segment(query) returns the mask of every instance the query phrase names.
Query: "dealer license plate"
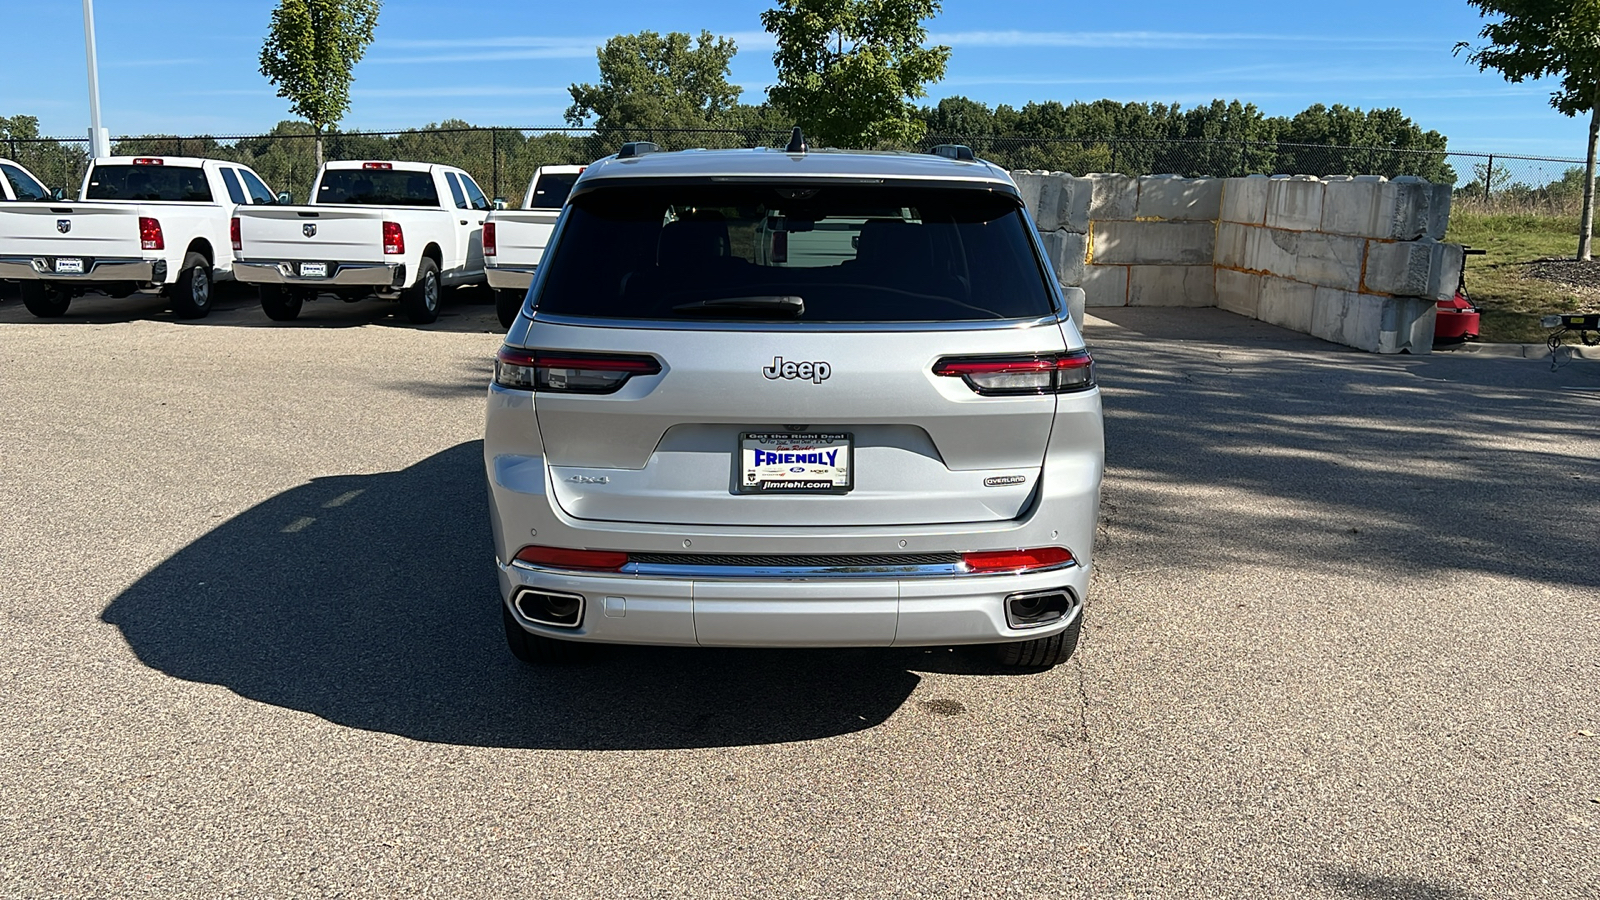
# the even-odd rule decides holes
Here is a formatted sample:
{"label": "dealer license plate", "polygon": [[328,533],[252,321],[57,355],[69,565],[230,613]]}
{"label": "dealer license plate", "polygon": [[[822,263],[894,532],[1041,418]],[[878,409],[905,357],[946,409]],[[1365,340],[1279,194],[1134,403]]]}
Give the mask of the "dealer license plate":
{"label": "dealer license plate", "polygon": [[85,271],[82,258],[57,258],[55,261],[54,271],[58,274],[81,274]]}
{"label": "dealer license plate", "polygon": [[743,493],[846,493],[853,487],[853,436],[847,433],[740,433],[738,490]]}
{"label": "dealer license plate", "polygon": [[318,262],[314,263],[308,262],[306,263],[301,263],[299,267],[299,273],[301,277],[310,277],[323,278],[328,276],[328,264],[324,262]]}

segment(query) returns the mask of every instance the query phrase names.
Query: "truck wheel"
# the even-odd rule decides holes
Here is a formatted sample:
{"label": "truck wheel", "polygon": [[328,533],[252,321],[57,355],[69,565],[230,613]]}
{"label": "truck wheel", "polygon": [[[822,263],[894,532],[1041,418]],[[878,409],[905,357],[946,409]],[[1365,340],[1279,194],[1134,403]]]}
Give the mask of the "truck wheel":
{"label": "truck wheel", "polygon": [[1069,659],[1079,643],[1084,611],[1080,608],[1077,618],[1068,628],[1052,636],[1025,641],[997,645],[999,663],[1004,666],[1025,669],[1041,670],[1050,668]]}
{"label": "truck wheel", "polygon": [[402,296],[402,303],[409,320],[415,324],[430,324],[438,319],[441,288],[437,264],[431,258],[423,257],[418,267],[417,277],[413,286],[405,291]]}
{"label": "truck wheel", "polygon": [[522,307],[525,296],[524,292],[514,290],[502,289],[496,291],[496,311],[501,327],[509,329],[516,319]]}
{"label": "truck wheel", "polygon": [[51,285],[34,281],[25,281],[20,284],[20,293],[25,306],[35,317],[46,318],[56,318],[65,315],[72,298],[70,291]]}
{"label": "truck wheel", "polygon": [[509,610],[501,603],[503,619],[508,648],[515,658],[527,665],[545,665],[581,662],[589,656],[590,646],[581,643],[558,640],[530,633],[523,629]]}
{"label": "truck wheel", "polygon": [[212,307],[213,274],[210,262],[201,254],[191,252],[185,255],[182,270],[172,289],[173,309],[180,318],[203,318],[210,312]]}
{"label": "truck wheel", "polygon": [[291,321],[297,318],[303,307],[303,297],[299,291],[276,285],[262,285],[259,289],[260,303],[265,314],[273,321]]}

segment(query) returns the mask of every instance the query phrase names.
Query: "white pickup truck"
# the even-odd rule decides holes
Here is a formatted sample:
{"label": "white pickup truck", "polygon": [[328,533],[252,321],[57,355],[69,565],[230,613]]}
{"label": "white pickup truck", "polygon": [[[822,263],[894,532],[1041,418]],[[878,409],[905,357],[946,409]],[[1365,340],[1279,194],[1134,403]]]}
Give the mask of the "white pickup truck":
{"label": "white pickup truck", "polygon": [[272,204],[276,199],[265,183],[250,168],[230,162],[182,157],[121,157],[96,158],[87,172],[77,200],[48,200],[0,204],[0,279],[19,281],[24,305],[38,317],[63,316],[74,298],[94,289],[121,298],[140,291],[165,293],[179,317],[204,317],[212,308],[213,283],[233,277],[233,253],[228,231],[235,209],[248,204]]}
{"label": "white pickup truck", "polygon": [[577,165],[539,167],[534,173],[521,208],[513,210],[499,209],[492,211],[484,225],[483,243],[488,283],[495,291],[497,312],[502,327],[509,328],[519,311],[560,213],[575,182],[585,167]]}
{"label": "white pickup truck", "polygon": [[238,280],[258,285],[263,311],[275,321],[296,319],[305,302],[327,291],[349,302],[371,297],[400,300],[408,319],[422,325],[437,320],[442,288],[485,283],[482,229],[491,204],[468,174],[459,168],[413,162],[329,162],[319,170],[307,205],[241,209],[234,230]]}

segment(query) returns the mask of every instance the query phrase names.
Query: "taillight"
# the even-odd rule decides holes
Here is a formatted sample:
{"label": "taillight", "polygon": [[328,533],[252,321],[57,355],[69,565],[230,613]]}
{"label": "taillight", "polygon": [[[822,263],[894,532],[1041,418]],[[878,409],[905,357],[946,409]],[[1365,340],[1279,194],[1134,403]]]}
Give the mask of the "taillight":
{"label": "taillight", "polygon": [[233,251],[242,251],[241,226],[239,217],[232,217],[230,224],[230,231]]}
{"label": "taillight", "polygon": [[968,552],[960,554],[968,570],[976,572],[1016,572],[1065,566],[1076,562],[1070,551],[1059,547],[1044,547],[1034,549],[999,551]]}
{"label": "taillight", "polygon": [[601,394],[614,393],[634,375],[655,375],[661,371],[661,364],[651,356],[573,353],[525,350],[502,346],[497,355],[495,367],[495,384],[507,388],[546,392]]}
{"label": "taillight", "polygon": [[164,250],[164,238],[161,226],[158,220],[152,217],[139,217],[139,223],[140,237],[142,249],[147,250]]}
{"label": "taillight", "polygon": [[390,255],[405,254],[405,244],[403,232],[399,223],[386,221],[382,223],[383,252]]}
{"label": "taillight", "polygon": [[482,240],[483,252],[485,256],[493,256],[497,255],[496,231],[496,224],[493,222],[485,222],[483,226],[482,235]]}
{"label": "taillight", "polygon": [[941,359],[933,368],[935,375],[961,377],[972,390],[983,395],[1015,395],[1057,393],[1084,390],[1094,386],[1093,361],[1087,350],[1041,356],[1011,357],[962,357]]}
{"label": "taillight", "polygon": [[517,553],[515,559],[529,564],[553,568],[592,571],[618,571],[630,561],[628,555],[623,552],[567,549],[537,546],[526,546]]}

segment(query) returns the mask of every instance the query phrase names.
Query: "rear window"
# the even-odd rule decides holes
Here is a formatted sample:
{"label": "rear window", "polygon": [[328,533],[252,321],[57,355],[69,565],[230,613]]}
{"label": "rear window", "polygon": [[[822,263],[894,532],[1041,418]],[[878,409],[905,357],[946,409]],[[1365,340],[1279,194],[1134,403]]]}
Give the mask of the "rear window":
{"label": "rear window", "polygon": [[535,184],[528,208],[539,209],[559,209],[564,205],[580,173],[566,173],[562,174],[542,174]]}
{"label": "rear window", "polygon": [[324,172],[315,202],[321,204],[339,204],[440,207],[439,197],[431,174],[424,172],[366,169],[331,169]]}
{"label": "rear window", "polygon": [[173,202],[211,202],[212,195],[205,173],[201,168],[169,165],[105,165],[94,167],[91,172],[85,199],[94,200],[166,201]]}
{"label": "rear window", "polygon": [[[544,313],[624,319],[750,319],[816,322],[928,322],[1035,318],[1053,313],[1052,296],[1015,200],[980,190],[796,185],[682,185],[599,189],[575,199],[550,259],[535,307]],[[795,303],[778,299],[799,297],[804,311],[794,314]]]}
{"label": "rear window", "polygon": [[[46,199],[49,195],[42,186],[25,172],[19,168],[8,164],[0,164],[0,171],[9,183],[17,200],[25,201]],[[4,199],[3,192],[0,192],[0,200]]]}

